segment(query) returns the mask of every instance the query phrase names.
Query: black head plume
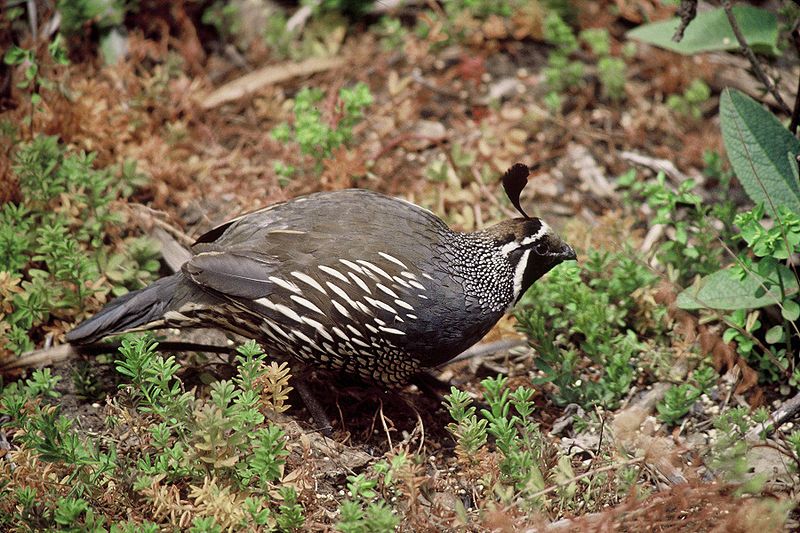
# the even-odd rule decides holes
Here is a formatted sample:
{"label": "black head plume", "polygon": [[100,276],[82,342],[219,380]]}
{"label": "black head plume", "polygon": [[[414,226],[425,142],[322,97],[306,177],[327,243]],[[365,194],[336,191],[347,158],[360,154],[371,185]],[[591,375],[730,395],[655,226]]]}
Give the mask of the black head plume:
{"label": "black head plume", "polygon": [[520,202],[520,196],[521,192],[527,184],[527,179],[530,173],[530,168],[525,164],[517,163],[505,172],[502,179],[503,186],[509,199],[514,206],[526,219],[530,218],[521,207]]}

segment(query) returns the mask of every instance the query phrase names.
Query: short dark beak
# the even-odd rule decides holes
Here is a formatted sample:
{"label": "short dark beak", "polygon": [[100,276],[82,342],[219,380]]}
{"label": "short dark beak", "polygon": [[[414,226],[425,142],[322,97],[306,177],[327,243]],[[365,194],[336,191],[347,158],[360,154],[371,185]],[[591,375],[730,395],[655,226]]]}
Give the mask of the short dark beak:
{"label": "short dark beak", "polygon": [[577,260],[577,256],[575,251],[572,247],[565,243],[562,248],[561,254],[562,260],[566,261],[567,260]]}

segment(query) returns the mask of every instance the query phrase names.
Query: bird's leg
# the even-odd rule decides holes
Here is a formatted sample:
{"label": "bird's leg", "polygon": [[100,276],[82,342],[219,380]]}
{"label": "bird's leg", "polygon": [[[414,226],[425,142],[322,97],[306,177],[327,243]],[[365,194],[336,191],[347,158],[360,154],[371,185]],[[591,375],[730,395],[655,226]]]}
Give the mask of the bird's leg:
{"label": "bird's leg", "polygon": [[308,386],[308,382],[301,378],[295,379],[293,383],[307,409],[310,413],[318,429],[322,432],[325,437],[332,437],[332,424],[327,416],[323,407],[315,395]]}

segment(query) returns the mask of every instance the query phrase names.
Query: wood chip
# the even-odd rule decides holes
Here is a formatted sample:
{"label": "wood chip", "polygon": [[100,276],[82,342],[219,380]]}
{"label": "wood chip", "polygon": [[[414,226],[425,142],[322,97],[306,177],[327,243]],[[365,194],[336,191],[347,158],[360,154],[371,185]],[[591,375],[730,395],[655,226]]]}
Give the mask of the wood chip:
{"label": "wood chip", "polygon": [[340,67],[346,63],[342,57],[331,57],[329,58],[313,58],[297,63],[291,61],[267,66],[247,74],[220,87],[204,97],[201,103],[202,109],[211,109],[224,103],[238,99],[251,94],[266,86],[282,82],[292,78],[311,74]]}

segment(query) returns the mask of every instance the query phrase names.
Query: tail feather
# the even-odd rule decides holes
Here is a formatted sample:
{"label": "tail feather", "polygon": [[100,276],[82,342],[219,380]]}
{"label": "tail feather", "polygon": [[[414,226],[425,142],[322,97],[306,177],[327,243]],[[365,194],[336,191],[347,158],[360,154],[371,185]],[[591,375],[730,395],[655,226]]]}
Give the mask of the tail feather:
{"label": "tail feather", "polygon": [[201,300],[205,295],[190,281],[185,278],[180,272],[171,276],[163,278],[143,289],[129,293],[112,301],[93,317],[80,324],[66,335],[66,341],[75,344],[85,344],[94,342],[108,336],[134,330],[153,329],[164,325],[164,316],[166,312],[176,309],[199,296]]}

